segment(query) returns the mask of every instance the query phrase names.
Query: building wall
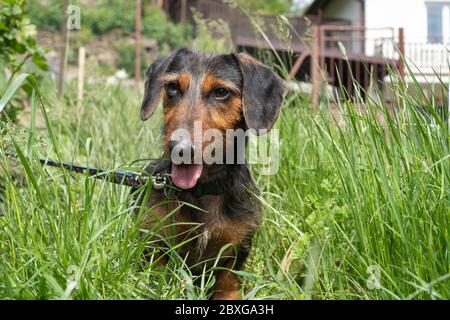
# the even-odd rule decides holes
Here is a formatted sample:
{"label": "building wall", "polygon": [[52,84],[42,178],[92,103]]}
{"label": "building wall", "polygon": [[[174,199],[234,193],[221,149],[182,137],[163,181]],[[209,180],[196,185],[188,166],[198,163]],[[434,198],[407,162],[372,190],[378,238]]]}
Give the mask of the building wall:
{"label": "building wall", "polygon": [[355,25],[360,25],[362,17],[361,16],[361,1],[357,0],[334,0],[325,8],[324,13],[324,18],[334,18],[343,19],[351,21]]}
{"label": "building wall", "polygon": [[[396,48],[398,41],[399,28],[404,28],[405,36],[405,57],[414,63],[412,65],[419,67],[418,73],[433,74],[434,70],[444,73],[449,73],[448,62],[450,55],[446,48],[450,48],[450,0],[365,0],[365,6],[364,19],[366,30],[364,35],[365,39],[365,55],[382,55],[386,58],[395,59],[399,58]],[[337,18],[352,21],[352,25],[358,25],[362,22],[361,11],[361,0],[334,0],[324,9],[324,17],[329,18]],[[428,13],[427,6],[429,4],[435,3],[443,5],[442,16],[442,40],[446,46],[439,43],[428,43]],[[348,43],[344,45],[355,52],[361,52],[361,43],[358,39],[351,44]],[[361,34],[356,31],[352,33],[356,40]]]}
{"label": "building wall", "polygon": [[[403,27],[405,34],[405,54],[408,59],[413,62],[413,70],[417,65],[419,73],[433,74],[435,69],[438,72],[448,73],[448,68],[447,59],[450,58],[446,49],[442,44],[428,43],[428,28],[427,3],[434,3],[445,4],[442,11],[442,22],[443,40],[444,44],[450,44],[450,0],[366,0],[365,16],[366,26],[369,30],[374,28],[391,27],[394,29],[395,39],[398,40],[398,29]],[[374,50],[370,43],[370,38],[378,37],[385,35],[389,35],[390,31],[368,31],[367,52]],[[388,57],[395,57],[393,46],[385,46],[384,50],[390,53],[384,52]]]}
{"label": "building wall", "polygon": [[[344,20],[348,21],[353,25],[357,26],[361,26],[363,22],[362,10],[363,8],[361,0],[334,0],[323,10],[323,15],[326,20],[328,18],[333,19]],[[344,45],[347,49],[353,52],[362,53],[363,45],[360,41],[356,41],[351,43],[346,42]],[[358,32],[350,32],[355,38],[358,34]]]}
{"label": "building wall", "polygon": [[[365,12],[366,18],[366,27],[371,28],[390,26],[397,29],[401,27],[405,28],[405,35],[409,41],[423,42],[427,42],[427,3],[446,3],[450,4],[450,0],[366,0],[366,8]],[[445,25],[450,26],[450,12],[448,7],[444,8],[442,17]],[[450,28],[443,28],[445,42],[450,42]]]}

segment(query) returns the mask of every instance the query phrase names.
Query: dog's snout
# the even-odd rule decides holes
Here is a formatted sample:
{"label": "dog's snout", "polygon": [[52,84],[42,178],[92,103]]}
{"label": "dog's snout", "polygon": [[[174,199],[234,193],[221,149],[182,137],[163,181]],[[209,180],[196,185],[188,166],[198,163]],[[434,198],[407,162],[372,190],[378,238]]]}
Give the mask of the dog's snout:
{"label": "dog's snout", "polygon": [[170,152],[174,152],[179,156],[184,158],[186,155],[189,159],[189,160],[193,159],[195,151],[195,148],[193,144],[188,140],[182,139],[184,140],[171,140],[169,143],[169,150]]}

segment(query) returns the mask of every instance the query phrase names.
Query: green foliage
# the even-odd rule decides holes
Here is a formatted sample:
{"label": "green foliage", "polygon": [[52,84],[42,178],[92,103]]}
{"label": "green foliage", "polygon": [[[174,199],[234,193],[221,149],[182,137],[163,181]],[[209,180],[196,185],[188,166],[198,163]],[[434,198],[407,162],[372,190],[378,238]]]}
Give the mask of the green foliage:
{"label": "green foliage", "polygon": [[[311,106],[294,94],[288,95],[275,128],[280,130],[280,168],[274,176],[262,176],[258,166],[253,167],[253,174],[262,192],[263,221],[254,238],[252,252],[243,275],[246,298],[305,299],[449,299],[450,275],[448,269],[450,188],[449,125],[435,112],[433,102],[427,100],[419,112],[415,103],[424,100],[418,87],[401,84],[394,91],[402,100],[402,108],[394,114],[382,99],[365,103],[339,102],[333,116],[328,111],[334,105],[324,101],[320,112],[314,113]],[[32,104],[30,128],[18,138],[18,128],[2,126],[0,149],[20,151],[24,154],[17,162],[0,155],[0,170],[5,190],[0,221],[0,299],[38,298],[109,299],[132,298],[177,299],[205,299],[213,282],[210,274],[192,275],[179,256],[170,251],[168,265],[164,268],[142,262],[142,254],[147,244],[140,231],[141,213],[135,214],[129,189],[79,175],[72,180],[67,172],[54,169],[43,170],[36,160],[37,155],[72,159],[78,163],[110,168],[118,168],[143,157],[155,158],[161,155],[161,111],[145,124],[139,121],[138,111],[141,95],[135,87],[107,86],[98,81],[86,84],[86,95],[81,112],[76,109],[76,83],[68,83],[66,104],[54,110],[53,90],[45,93],[45,107],[40,110],[37,97]],[[380,288],[368,288],[373,265],[380,270]],[[25,179],[19,183],[11,178],[13,170],[24,172]],[[196,279],[205,286],[193,286]],[[45,141],[44,148],[37,144],[39,140]]]}
{"label": "green foliage", "polygon": [[[135,7],[133,1],[113,0],[101,0],[87,5],[79,0],[71,3],[80,6],[81,18],[81,29],[76,32],[76,37],[72,38],[80,45],[85,43],[92,38],[92,35],[101,35],[113,31],[119,31],[118,37],[123,36],[129,39],[133,39],[135,28]],[[192,35],[192,27],[188,24],[174,24],[166,17],[165,13],[150,2],[143,2],[142,35],[144,39],[148,38],[156,40],[157,52],[149,57],[147,52],[142,51],[142,72],[156,56],[166,54],[175,48],[190,46]],[[32,21],[40,28],[52,31],[58,31],[60,27],[63,8],[60,0],[49,0],[44,3],[37,1],[30,2],[28,6]],[[119,41],[115,46],[118,56],[117,67],[125,70],[130,76],[134,75],[135,56],[133,43],[129,41]],[[72,63],[77,54],[69,49],[68,56],[68,61]]]}
{"label": "green foliage", "polygon": [[[117,67],[126,71],[129,76],[134,76],[135,72],[135,48],[133,43],[127,42],[119,42],[116,46],[118,56],[118,60]],[[146,63],[141,63],[141,73],[142,75],[147,66]],[[145,62],[144,54],[142,51],[141,57],[141,61]]]}
{"label": "green foliage", "polygon": [[23,64],[26,60],[31,58],[34,64],[41,70],[47,70],[48,67],[42,51],[36,44],[35,36],[36,34],[35,26],[31,24],[26,14],[25,8],[26,4],[26,0],[5,0],[5,2],[0,8],[0,62],[3,63],[15,73]]}
{"label": "green foliage", "polygon": [[51,31],[58,31],[61,29],[61,25],[63,9],[63,1],[49,0],[44,3],[41,1],[30,1],[27,5],[27,10],[32,23],[41,28]]}
{"label": "green foliage", "polygon": [[192,27],[188,24],[173,24],[162,11],[156,7],[150,6],[145,9],[142,24],[142,34],[147,37],[155,39],[160,47],[166,44],[173,48],[188,46],[192,37]]}
{"label": "green foliage", "polygon": [[130,34],[134,32],[134,23],[135,19],[134,8],[134,2],[114,0],[110,0],[91,8],[82,8],[82,28],[85,27],[91,28],[94,34],[101,34],[114,29],[119,29],[126,34]]}
{"label": "green foliage", "polygon": [[[130,35],[134,34],[135,24],[135,9],[133,1],[113,0],[102,0],[96,2],[88,7],[80,3],[75,3],[81,7],[81,30],[88,29],[94,34],[99,35],[117,29],[126,35]],[[171,23],[162,10],[151,4],[144,3],[142,21],[142,35],[156,40],[159,45],[168,44],[171,48],[183,46],[190,42],[191,34],[191,27],[188,25],[178,24],[178,25]],[[29,4],[31,19],[38,27],[54,31],[59,30],[62,16],[61,0],[49,0],[47,4],[43,4],[35,0]]]}
{"label": "green foliage", "polygon": [[[286,98],[276,125],[280,136],[280,168],[274,176],[263,176],[258,164],[251,169],[261,192],[260,200],[263,210],[263,221],[254,238],[252,252],[244,272],[239,273],[244,283],[245,299],[450,299],[450,275],[448,267],[450,202],[450,162],[449,123],[435,110],[435,101],[426,98],[417,83],[406,84],[399,79],[392,79],[394,96],[400,104],[386,105],[380,93],[377,99],[350,101],[323,101],[318,112],[298,93],[290,93]],[[3,188],[0,219],[0,299],[118,299],[122,298],[179,299],[206,299],[213,282],[210,271],[194,276],[173,249],[168,252],[169,264],[160,269],[155,262],[145,263],[142,256],[146,247],[152,248],[141,229],[141,220],[152,211],[142,209],[136,214],[130,189],[80,175],[71,180],[69,172],[53,169],[45,170],[37,163],[37,156],[47,156],[102,167],[127,169],[135,159],[154,158],[161,155],[161,111],[144,124],[139,121],[138,108],[142,94],[136,87],[108,86],[100,80],[86,83],[84,104],[81,110],[76,109],[76,84],[68,83],[65,104],[55,110],[54,89],[32,98],[29,130],[23,130],[10,124],[1,124],[0,151],[14,149],[20,156],[17,162],[0,155],[0,170]],[[0,108],[8,103],[24,76],[16,78],[0,102]],[[380,270],[378,287],[368,287],[374,268]],[[23,172],[23,181],[12,178],[17,171]],[[150,235],[158,235],[158,230],[149,230]],[[443,81],[441,90],[449,91]]]}
{"label": "green foliage", "polygon": [[196,36],[193,42],[193,47],[197,50],[207,52],[219,52],[228,53],[232,52],[234,48],[230,30],[228,24],[224,21],[220,19],[216,20],[210,19],[204,19],[200,12],[193,10],[193,16],[196,26]]}
{"label": "green foliage", "polygon": [[292,6],[293,0],[263,0],[265,1],[257,0],[224,0],[227,2],[240,7],[246,11],[251,13],[272,14],[287,14]]}
{"label": "green foliage", "polygon": [[[30,59],[38,70],[46,71],[48,67],[43,51],[37,46],[35,38],[36,33],[35,26],[30,23],[25,9],[27,2],[26,0],[4,0],[0,8],[0,66],[3,78],[7,72],[11,74],[10,79],[25,66]],[[6,115],[15,122],[17,113],[23,108],[21,98],[13,100],[2,116],[3,120]],[[0,92],[2,92],[5,84],[3,80],[3,86],[0,86]],[[24,87],[26,90],[30,87]]]}

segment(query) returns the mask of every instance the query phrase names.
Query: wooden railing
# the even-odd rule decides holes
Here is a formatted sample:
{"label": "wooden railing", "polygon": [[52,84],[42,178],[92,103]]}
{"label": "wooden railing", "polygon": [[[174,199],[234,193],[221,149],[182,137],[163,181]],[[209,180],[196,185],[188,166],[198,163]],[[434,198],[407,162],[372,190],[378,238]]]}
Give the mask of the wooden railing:
{"label": "wooden railing", "polygon": [[339,47],[344,47],[347,53],[350,58],[360,55],[364,55],[366,60],[377,59],[383,59],[389,61],[400,61],[401,54],[405,57],[408,64],[414,73],[433,74],[433,73],[450,74],[449,62],[450,64],[450,44],[430,43],[409,40],[392,28],[380,28],[374,29],[349,26],[320,26],[321,34],[321,49],[323,53],[329,55],[333,53],[339,54],[343,49]]}
{"label": "wooden railing", "polygon": [[359,57],[363,56],[367,58],[375,58],[391,60],[396,60],[399,58],[398,49],[398,44],[396,40],[396,33],[394,28],[368,28],[350,25],[322,25],[320,28],[320,35],[321,51],[328,54],[339,53],[344,49],[346,54],[350,57]]}
{"label": "wooden railing", "polygon": [[[207,0],[199,0],[197,4],[196,10],[200,12],[204,18],[211,19],[221,19],[229,24],[231,36],[235,46],[250,47],[267,48],[271,46],[279,50],[287,49],[289,44],[283,36],[283,32],[280,28],[281,23],[278,16],[270,15],[264,15],[251,13],[251,17],[237,8],[233,8],[221,1]],[[288,26],[289,32],[296,40],[291,43],[291,49],[297,52],[304,49],[304,45],[299,40],[304,37],[308,29],[308,25],[315,22],[318,18],[314,16],[307,17],[287,17],[288,23],[284,26]]]}
{"label": "wooden railing", "polygon": [[[365,90],[373,83],[381,84],[390,69],[399,71],[401,77],[404,77],[404,67],[399,58],[404,47],[404,43],[397,43],[395,30],[391,28],[382,28],[372,29],[359,26],[338,24],[340,25],[319,25],[312,28],[310,73],[312,84],[312,98],[313,104],[318,105],[321,83],[326,82],[334,86],[344,88],[346,99],[358,92],[365,98]],[[399,33],[398,39],[404,39]],[[297,71],[293,70],[291,76]]]}
{"label": "wooden railing", "polygon": [[405,44],[405,55],[410,67],[416,72],[426,74],[434,74],[435,72],[439,74],[449,74],[450,72],[449,64],[450,54],[450,44],[415,42],[411,42],[407,41]]}
{"label": "wooden railing", "polygon": [[[165,9],[176,22],[181,18],[193,21],[190,12],[190,6],[194,7],[206,19],[221,19],[229,25],[232,40],[236,48],[267,49],[274,49],[279,52],[288,50],[296,56],[295,64],[290,68],[289,78],[297,77],[311,80],[313,101],[318,101],[320,85],[323,81],[338,86],[338,79],[344,84],[350,96],[354,91],[354,78],[363,89],[373,82],[382,83],[389,70],[398,70],[401,78],[405,78],[406,70],[403,60],[399,58],[404,55],[411,66],[417,67],[418,72],[429,73],[435,71],[449,73],[448,62],[450,56],[446,46],[435,44],[426,44],[414,42],[405,42],[405,36],[402,30],[395,30],[391,28],[366,28],[344,20],[327,20],[316,16],[298,17],[278,17],[271,15],[263,15],[252,12],[248,14],[230,6],[222,0],[188,0],[180,1],[165,1],[166,5]],[[180,16],[180,10],[184,12]]]}

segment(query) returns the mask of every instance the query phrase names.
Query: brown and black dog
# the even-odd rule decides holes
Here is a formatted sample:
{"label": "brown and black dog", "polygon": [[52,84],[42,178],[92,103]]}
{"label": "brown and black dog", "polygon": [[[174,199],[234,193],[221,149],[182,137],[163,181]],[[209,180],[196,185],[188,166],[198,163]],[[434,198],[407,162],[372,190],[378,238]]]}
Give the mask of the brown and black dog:
{"label": "brown and black dog", "polygon": [[[175,228],[166,228],[162,236],[175,237],[179,243],[189,238],[195,238],[177,250],[194,272],[202,272],[204,265],[202,261],[214,262],[223,247],[230,244],[222,254],[219,264],[212,299],[234,299],[238,297],[239,283],[235,273],[228,271],[241,269],[249,253],[253,235],[260,222],[260,206],[255,196],[258,192],[247,165],[243,163],[215,163],[209,164],[199,161],[175,163],[171,160],[174,150],[179,154],[190,154],[189,160],[194,159],[195,150],[203,150],[212,140],[205,139],[195,142],[193,130],[196,122],[201,124],[202,132],[212,129],[220,130],[225,138],[226,129],[239,129],[270,130],[277,119],[283,98],[284,88],[283,80],[267,67],[247,54],[209,54],[194,52],[187,49],[180,49],[168,56],[157,60],[146,70],[145,92],[140,115],[146,121],[154,112],[162,97],[163,100],[165,160],[168,164],[162,169],[171,175],[171,180],[178,190],[170,195],[163,191],[153,190],[148,205],[151,209],[145,227],[156,223],[175,224]],[[174,138],[174,132],[180,129],[187,131],[192,136],[182,139]],[[175,210],[178,211],[167,220],[167,215]],[[192,229],[192,223],[196,223],[199,227]],[[180,206],[180,202],[193,204]]]}

